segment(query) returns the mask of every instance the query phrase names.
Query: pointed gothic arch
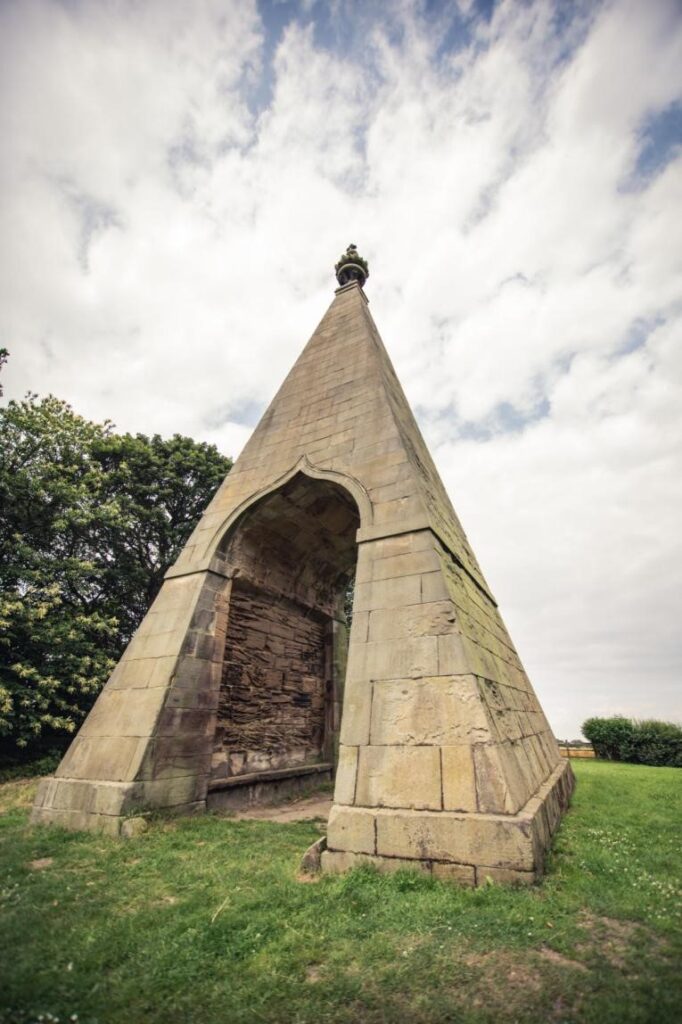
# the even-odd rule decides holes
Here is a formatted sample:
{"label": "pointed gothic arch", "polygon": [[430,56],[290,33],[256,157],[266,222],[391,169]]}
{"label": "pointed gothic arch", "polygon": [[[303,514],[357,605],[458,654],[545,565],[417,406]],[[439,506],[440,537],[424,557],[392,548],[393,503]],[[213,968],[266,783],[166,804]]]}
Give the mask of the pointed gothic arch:
{"label": "pointed gothic arch", "polygon": [[341,474],[311,473],[301,467],[267,488],[231,517],[219,540],[212,563],[228,579],[225,633],[207,797],[209,807],[236,807],[286,791],[298,791],[306,782],[332,778],[337,755],[345,666],[346,632],[344,597],[357,560],[356,536],[362,517],[351,491],[337,481]]}

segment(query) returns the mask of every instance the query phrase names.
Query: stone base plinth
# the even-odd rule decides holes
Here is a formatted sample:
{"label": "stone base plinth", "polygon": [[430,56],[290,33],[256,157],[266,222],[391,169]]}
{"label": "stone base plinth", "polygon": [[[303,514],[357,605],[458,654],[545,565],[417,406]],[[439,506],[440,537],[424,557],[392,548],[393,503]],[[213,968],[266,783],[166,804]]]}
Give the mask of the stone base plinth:
{"label": "stone base plinth", "polygon": [[52,777],[45,778],[39,783],[30,823],[40,825],[55,825],[74,830],[96,831],[115,836],[119,836],[122,823],[133,814],[138,816],[155,807],[162,807],[165,813],[184,815],[206,810],[206,799],[197,799],[197,781],[195,775],[152,782],[113,782]]}
{"label": "stone base plinth", "polygon": [[471,886],[484,884],[489,877],[494,882],[532,884],[542,875],[546,853],[568,803],[575,784],[572,770],[568,762],[561,762],[520,812],[515,815],[446,812],[355,807],[335,805],[330,815],[326,850],[321,857],[322,871],[339,873],[361,864],[372,864],[384,872],[408,868]]}

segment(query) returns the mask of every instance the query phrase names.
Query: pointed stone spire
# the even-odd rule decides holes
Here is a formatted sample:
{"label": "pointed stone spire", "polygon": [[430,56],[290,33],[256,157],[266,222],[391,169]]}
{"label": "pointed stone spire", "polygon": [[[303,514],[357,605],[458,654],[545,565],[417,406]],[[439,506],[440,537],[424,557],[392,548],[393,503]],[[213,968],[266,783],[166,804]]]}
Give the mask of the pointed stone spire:
{"label": "pointed stone spire", "polygon": [[[530,882],[536,878],[573,786],[572,774],[558,747],[408,405],[362,292],[368,266],[351,245],[336,267],[340,289],[196,528],[53,779],[41,784],[33,819],[117,832],[124,816],[141,807],[170,807],[179,812],[231,805],[335,770],[336,783],[322,868],[337,872],[367,860],[386,870],[408,865],[471,885],[491,879]],[[355,563],[353,614],[346,657],[343,600]]]}

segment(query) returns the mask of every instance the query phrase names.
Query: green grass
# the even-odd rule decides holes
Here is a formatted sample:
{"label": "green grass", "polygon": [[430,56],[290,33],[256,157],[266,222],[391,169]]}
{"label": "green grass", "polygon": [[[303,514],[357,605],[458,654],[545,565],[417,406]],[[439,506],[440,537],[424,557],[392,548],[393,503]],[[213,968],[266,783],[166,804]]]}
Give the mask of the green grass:
{"label": "green grass", "polygon": [[[573,764],[579,780],[573,807],[562,825],[543,885],[526,891],[493,885],[473,892],[406,872],[384,877],[366,869],[308,884],[296,880],[301,851],[320,834],[318,823],[283,825],[207,817],[155,823],[145,835],[127,842],[27,825],[27,813],[35,783],[10,782],[0,789],[0,1022],[34,1022],[42,1012],[65,1021],[77,1013],[79,1024],[190,1024],[348,1024],[529,1022],[676,1023],[682,1019],[680,964],[682,771],[587,761]],[[31,861],[52,858],[45,868],[31,867]]]}

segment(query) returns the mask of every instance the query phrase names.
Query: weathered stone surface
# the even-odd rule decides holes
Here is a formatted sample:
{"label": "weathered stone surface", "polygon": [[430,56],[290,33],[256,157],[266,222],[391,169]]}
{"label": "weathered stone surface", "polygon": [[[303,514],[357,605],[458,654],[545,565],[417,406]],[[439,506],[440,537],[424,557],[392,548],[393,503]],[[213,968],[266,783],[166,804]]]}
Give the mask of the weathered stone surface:
{"label": "weathered stone surface", "polygon": [[389,813],[377,811],[377,853],[381,855],[476,864],[481,863],[530,871],[536,868],[530,823],[510,817],[456,814],[451,812],[413,811],[400,810]]}
{"label": "weathered stone surface", "polygon": [[103,690],[80,730],[80,737],[144,737],[152,735],[164,702],[165,692],[163,688],[127,689]]}
{"label": "weathered stone surface", "polygon": [[326,849],[327,842],[325,837],[321,837],[308,847],[301,860],[300,867],[301,872],[305,874],[317,874],[321,869],[321,859],[322,855]]}
{"label": "weathered stone surface", "polygon": [[373,688],[370,743],[386,744],[449,745],[459,743],[485,742],[491,738],[487,720],[479,700],[475,676],[428,676],[420,679],[399,679],[375,682]]}
{"label": "weathered stone surface", "polygon": [[440,601],[394,609],[376,609],[369,614],[368,629],[368,640],[373,641],[384,641],[398,638],[440,635],[451,632],[456,621],[454,606],[450,601]]}
{"label": "weathered stone surface", "polygon": [[146,739],[135,736],[90,736],[77,736],[55,773],[66,778],[109,781],[132,781],[140,767],[147,744]]}
{"label": "weathered stone surface", "polygon": [[434,862],[432,866],[432,873],[434,877],[444,881],[454,882],[460,885],[468,887],[473,887],[476,883],[476,871],[474,867],[470,865]]}
{"label": "weathered stone surface", "polygon": [[339,804],[350,804],[354,803],[357,777],[358,755],[359,747],[340,745],[336,776],[335,793],[335,801]]}
{"label": "weathered stone surface", "polygon": [[441,750],[442,768],[443,804],[444,810],[474,812],[478,810],[477,801],[476,773],[474,769],[473,750],[469,743],[461,743],[455,746],[443,746]]}
{"label": "weathered stone surface", "polygon": [[355,802],[357,806],[409,807],[428,809],[440,809],[442,805],[440,761],[439,750],[435,747],[406,745],[402,746],[366,746],[360,747]]}
{"label": "weathered stone surface", "polygon": [[372,685],[369,680],[362,678],[354,678],[348,670],[345,683],[343,710],[340,736],[342,744],[352,746],[364,745],[369,742],[372,701]]}
{"label": "weathered stone surface", "polygon": [[375,830],[375,816],[373,812],[354,807],[344,807],[336,805],[332,809],[328,822],[327,841],[329,850],[350,851],[361,853],[376,853]]}
{"label": "weathered stone surface", "polygon": [[[213,755],[213,774],[218,777],[280,767],[289,760],[288,753],[295,749],[302,763],[322,756],[326,709],[326,638],[327,620],[290,600],[281,598],[275,602],[267,591],[242,586],[233,586],[232,591]],[[234,767],[234,753],[241,753],[239,768]]]}
{"label": "weathered stone surface", "polygon": [[438,645],[436,636],[412,637],[387,641],[369,642],[363,646],[364,659],[361,670],[367,678],[373,680],[431,676],[438,674]]}
{"label": "weathered stone surface", "polygon": [[360,611],[380,609],[391,609],[421,603],[421,584],[419,576],[414,575],[403,578],[360,583],[355,587],[354,608]]}
{"label": "weathered stone surface", "polygon": [[422,874],[431,874],[431,863],[421,861],[396,858],[389,858],[349,852],[333,851],[327,850],[321,854],[321,868],[323,872],[337,874],[344,873],[353,868],[365,865],[370,865],[383,873],[394,873],[402,870],[415,871]]}

